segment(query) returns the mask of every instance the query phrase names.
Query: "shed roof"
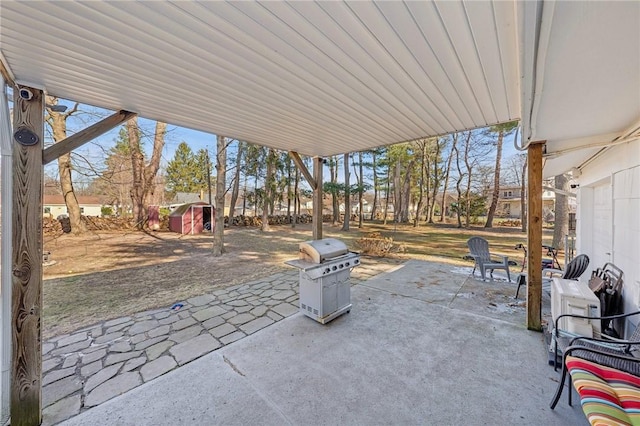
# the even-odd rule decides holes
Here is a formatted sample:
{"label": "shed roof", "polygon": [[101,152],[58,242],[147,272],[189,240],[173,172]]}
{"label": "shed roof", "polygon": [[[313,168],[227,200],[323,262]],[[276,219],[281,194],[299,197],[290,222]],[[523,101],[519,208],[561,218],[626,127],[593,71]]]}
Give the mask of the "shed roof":
{"label": "shed roof", "polygon": [[174,209],[169,215],[169,217],[175,217],[184,215],[192,206],[207,207],[207,206],[211,207],[213,207],[203,202],[197,202],[195,203],[187,203],[179,206]]}

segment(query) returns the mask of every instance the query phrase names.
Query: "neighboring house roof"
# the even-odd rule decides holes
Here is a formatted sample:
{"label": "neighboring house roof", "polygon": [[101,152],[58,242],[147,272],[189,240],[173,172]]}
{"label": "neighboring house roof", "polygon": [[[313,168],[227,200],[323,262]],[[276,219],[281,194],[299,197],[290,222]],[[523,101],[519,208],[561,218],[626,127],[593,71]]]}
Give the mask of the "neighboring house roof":
{"label": "neighboring house roof", "polygon": [[[64,205],[66,204],[63,196],[60,194],[49,195],[45,194],[44,196],[43,203],[45,206],[50,205]],[[101,206],[103,205],[98,197],[94,196],[76,196],[77,200],[80,205],[88,206],[90,205]]]}
{"label": "neighboring house roof", "polygon": [[[200,193],[177,192],[174,197],[171,203],[172,204],[196,203],[203,201]],[[213,193],[212,196],[213,198]]]}

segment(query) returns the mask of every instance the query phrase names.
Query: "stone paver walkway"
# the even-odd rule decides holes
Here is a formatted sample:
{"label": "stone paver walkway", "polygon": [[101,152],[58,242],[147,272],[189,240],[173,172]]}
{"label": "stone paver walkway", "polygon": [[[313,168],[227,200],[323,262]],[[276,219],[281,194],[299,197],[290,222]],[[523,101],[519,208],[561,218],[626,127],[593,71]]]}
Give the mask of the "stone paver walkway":
{"label": "stone paver walkway", "polygon": [[[43,379],[43,425],[55,424],[121,394],[223,346],[231,343],[298,312],[298,271],[291,269],[256,281],[224,288],[180,302],[168,307],[110,320],[61,336],[57,336],[44,342],[42,367]],[[395,267],[400,262],[391,260],[367,260],[352,271],[351,284],[356,284]]]}

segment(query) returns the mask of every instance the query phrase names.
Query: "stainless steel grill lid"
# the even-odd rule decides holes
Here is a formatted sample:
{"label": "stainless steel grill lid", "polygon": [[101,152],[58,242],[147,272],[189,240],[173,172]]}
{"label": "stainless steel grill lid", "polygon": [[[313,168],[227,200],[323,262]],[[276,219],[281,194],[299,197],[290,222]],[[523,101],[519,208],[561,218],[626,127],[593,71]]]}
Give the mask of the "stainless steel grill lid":
{"label": "stainless steel grill lid", "polygon": [[315,240],[299,243],[299,258],[314,263],[322,263],[330,259],[345,255],[349,253],[346,244],[339,240],[332,238],[327,238],[325,239]]}

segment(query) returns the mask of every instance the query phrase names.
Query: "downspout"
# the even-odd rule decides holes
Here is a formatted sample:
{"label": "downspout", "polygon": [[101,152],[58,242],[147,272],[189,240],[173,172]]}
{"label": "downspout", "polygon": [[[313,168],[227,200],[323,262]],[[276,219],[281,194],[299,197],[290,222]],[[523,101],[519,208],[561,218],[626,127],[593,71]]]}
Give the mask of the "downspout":
{"label": "downspout", "polygon": [[0,256],[0,278],[1,282],[0,291],[1,302],[0,307],[0,340],[2,347],[0,355],[1,372],[0,395],[1,407],[0,425],[6,424],[10,414],[11,347],[11,295],[12,277],[11,273],[12,251],[12,156],[11,131],[11,122],[8,102],[7,89],[4,78],[0,75],[0,169],[1,190],[0,201],[1,227]]}

